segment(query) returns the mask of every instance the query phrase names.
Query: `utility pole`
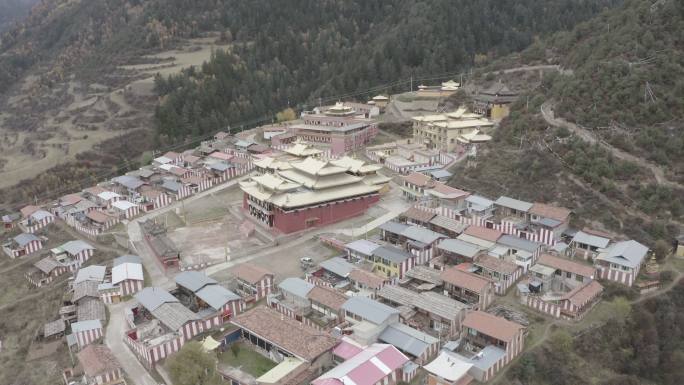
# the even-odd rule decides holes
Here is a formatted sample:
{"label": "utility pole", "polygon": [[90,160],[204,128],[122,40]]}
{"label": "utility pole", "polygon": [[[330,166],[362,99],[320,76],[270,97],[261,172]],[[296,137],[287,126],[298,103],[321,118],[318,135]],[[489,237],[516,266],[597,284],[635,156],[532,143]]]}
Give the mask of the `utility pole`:
{"label": "utility pole", "polygon": [[413,85],[412,87],[413,81],[413,77],[411,74],[410,79],[410,91],[413,92]]}

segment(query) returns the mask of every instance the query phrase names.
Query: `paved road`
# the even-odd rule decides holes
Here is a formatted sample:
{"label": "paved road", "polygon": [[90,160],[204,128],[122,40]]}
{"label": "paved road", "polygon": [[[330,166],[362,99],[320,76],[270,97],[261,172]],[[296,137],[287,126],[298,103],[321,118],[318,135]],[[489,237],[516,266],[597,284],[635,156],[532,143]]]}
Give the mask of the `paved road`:
{"label": "paved road", "polygon": [[619,149],[611,145],[600,138],[596,134],[585,128],[574,123],[556,117],[552,108],[552,103],[547,101],[541,105],[540,110],[545,121],[549,124],[555,127],[564,127],[572,132],[584,140],[592,144],[597,143],[603,148],[612,153],[616,158],[631,162],[650,170],[654,176],[658,184],[666,185],[675,188],[683,188],[680,184],[668,180],[662,168],[657,165]]}
{"label": "paved road", "polygon": [[125,303],[113,304],[108,306],[110,318],[106,328],[105,342],[122,366],[132,384],[137,385],[158,385],[158,382],[153,379],[146,369],[138,360],[129,348],[125,344],[123,340],[124,334],[128,327],[124,313],[125,306],[131,306],[135,300],[131,300]]}

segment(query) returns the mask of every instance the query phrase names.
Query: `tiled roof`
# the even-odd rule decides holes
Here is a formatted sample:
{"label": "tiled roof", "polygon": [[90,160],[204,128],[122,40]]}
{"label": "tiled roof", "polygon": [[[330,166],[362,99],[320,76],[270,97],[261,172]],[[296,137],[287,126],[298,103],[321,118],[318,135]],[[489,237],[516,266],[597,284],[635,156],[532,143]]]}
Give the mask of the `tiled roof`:
{"label": "tiled roof", "polygon": [[98,376],[121,369],[121,365],[108,347],[104,345],[90,344],[78,353],[78,359],[85,372],[86,376],[92,379]]}
{"label": "tiled roof", "polygon": [[464,234],[470,235],[478,238],[493,242],[495,242],[503,235],[500,231],[479,226],[470,226],[464,230]]}
{"label": "tiled roof", "polygon": [[356,282],[360,283],[372,289],[377,289],[381,287],[385,282],[385,278],[371,272],[357,268],[351,271],[349,275],[349,279]]}
{"label": "tiled roof", "polygon": [[596,280],[592,280],[592,281],[586,284],[578,286],[573,290],[565,295],[563,298],[569,300],[573,305],[578,306],[582,306],[600,294],[604,289],[602,285]]}
{"label": "tiled roof", "polygon": [[520,267],[513,263],[494,257],[487,255],[482,255],[473,263],[476,265],[481,266],[490,270],[506,274],[512,274]]}
{"label": "tiled roof", "polygon": [[347,298],[345,295],[333,289],[325,287],[319,286],[315,286],[308,294],[308,298],[312,301],[317,302],[333,310],[338,311],[345,302],[346,302]]}
{"label": "tiled roof", "polygon": [[238,265],[233,268],[233,273],[236,277],[245,281],[251,284],[255,284],[264,278],[264,276],[270,275],[274,275],[273,273],[259,266],[249,263],[244,263],[239,265]]}
{"label": "tiled roof", "polygon": [[331,350],[337,343],[336,339],[311,327],[304,325],[297,321],[288,317],[283,317],[281,313],[264,306],[260,306],[239,315],[232,319],[232,323],[276,345],[280,348],[306,361],[312,361],[326,352]]}
{"label": "tiled roof", "polygon": [[428,211],[420,209],[416,207],[412,207],[405,211],[402,216],[415,221],[422,222],[426,223],[436,216],[436,214]]}
{"label": "tiled roof", "polygon": [[571,272],[581,276],[593,278],[596,270],[595,267],[572,261],[565,258],[557,257],[547,254],[542,254],[536,263],[551,267],[555,269],[567,272]]}
{"label": "tiled roof", "polygon": [[463,321],[463,327],[467,327],[478,331],[479,332],[502,341],[510,342],[520,330],[524,328],[522,325],[509,321],[503,318],[499,317],[480,311],[474,311],[468,313]]}
{"label": "tiled roof", "polygon": [[463,271],[456,267],[449,267],[442,271],[440,277],[444,282],[449,283],[455,286],[464,288],[477,293],[481,293],[487,286],[491,284],[490,280],[486,278],[469,272]]}
{"label": "tiled roof", "polygon": [[529,213],[542,217],[554,219],[563,222],[569,218],[571,211],[565,208],[550,205],[541,203],[534,203],[530,209]]}
{"label": "tiled roof", "polygon": [[423,174],[415,172],[413,172],[407,176],[403,177],[404,180],[409,183],[421,187],[432,188],[435,183],[431,178]]}

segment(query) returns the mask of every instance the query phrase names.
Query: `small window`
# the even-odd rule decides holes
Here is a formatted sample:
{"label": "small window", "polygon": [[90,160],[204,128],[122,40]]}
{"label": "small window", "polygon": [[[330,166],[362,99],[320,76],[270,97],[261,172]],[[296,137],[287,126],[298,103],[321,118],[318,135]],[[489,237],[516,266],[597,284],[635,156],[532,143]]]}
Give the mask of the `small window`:
{"label": "small window", "polygon": [[572,273],[570,272],[566,272],[566,276],[567,278],[571,278],[572,277]]}
{"label": "small window", "polygon": [[583,282],[583,279],[584,277],[580,275],[576,275],[575,278],[578,282]]}

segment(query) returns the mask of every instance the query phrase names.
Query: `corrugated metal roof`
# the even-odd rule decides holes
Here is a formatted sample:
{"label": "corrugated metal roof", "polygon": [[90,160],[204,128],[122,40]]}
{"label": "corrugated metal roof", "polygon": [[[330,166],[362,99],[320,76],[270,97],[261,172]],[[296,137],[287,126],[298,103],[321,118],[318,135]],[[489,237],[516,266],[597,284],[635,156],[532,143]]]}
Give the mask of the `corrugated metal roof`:
{"label": "corrugated metal roof", "polygon": [[497,205],[513,209],[524,212],[527,212],[533,205],[533,203],[526,202],[508,197],[502,196],[497,199],[494,203]]}
{"label": "corrugated metal roof", "polygon": [[357,296],[358,297],[353,297],[346,301],[342,306],[343,310],[348,311],[376,324],[381,324],[394,314],[399,314],[398,310],[371,299],[369,298]]}
{"label": "corrugated metal roof", "polygon": [[81,282],[88,281],[103,282],[106,272],[106,266],[96,265],[92,265],[79,269],[73,284],[77,284]]}
{"label": "corrugated metal roof", "polygon": [[572,242],[583,244],[599,248],[606,248],[610,242],[610,239],[586,233],[582,231],[578,231],[573,238]]}
{"label": "corrugated metal roof", "polygon": [[355,269],[354,265],[348,262],[344,258],[338,257],[334,257],[319,263],[320,267],[337,275],[344,278],[348,277],[351,271]]}
{"label": "corrugated metal roof", "polygon": [[84,241],[80,240],[75,240],[64,243],[60,246],[63,250],[72,255],[75,255],[85,250],[95,249],[93,246]]}
{"label": "corrugated metal roof", "polygon": [[113,260],[113,266],[115,266],[122,263],[135,263],[142,264],[142,260],[139,256],[135,255],[123,255],[119,257],[118,257]]}
{"label": "corrugated metal roof", "polygon": [[391,262],[399,264],[413,257],[413,255],[406,251],[395,247],[389,246],[380,246],[373,251],[371,255],[385,259]]}
{"label": "corrugated metal roof", "polygon": [[177,285],[181,286],[193,292],[196,292],[204,287],[208,285],[212,285],[217,284],[217,281],[200,272],[191,270],[189,271],[185,271],[179,274],[175,277],[175,281]]}
{"label": "corrugated metal roof", "polygon": [[391,221],[383,223],[378,227],[382,230],[383,230],[396,234],[402,234],[402,232],[410,226],[407,225],[392,221]]}
{"label": "corrugated metal roof", "polygon": [[152,311],[160,306],[165,303],[179,302],[178,299],[173,296],[167,291],[161,288],[153,287],[147,287],[142,290],[135,295],[136,300],[144,307],[149,311]]}
{"label": "corrugated metal roof", "polygon": [[89,320],[77,322],[72,323],[71,326],[72,332],[75,333],[102,328],[102,324],[101,321],[96,319],[97,320]]}
{"label": "corrugated metal roof", "polygon": [[231,301],[239,300],[241,297],[229,290],[222,286],[218,285],[211,285],[203,288],[196,292],[197,297],[205,302],[215,310],[219,310],[226,304]]}
{"label": "corrugated metal roof", "polygon": [[437,248],[443,250],[460,255],[470,258],[472,258],[478,254],[483,249],[477,245],[458,239],[443,239],[437,246]]}
{"label": "corrugated metal roof", "polygon": [[618,242],[613,245],[604,253],[599,254],[598,259],[624,266],[635,268],[641,264],[647,255],[649,250],[647,247],[634,240],[627,241]]}
{"label": "corrugated metal roof", "polygon": [[445,234],[441,234],[428,229],[423,228],[419,226],[408,226],[401,234],[401,235],[413,240],[421,242],[429,245],[441,238],[446,238]]}
{"label": "corrugated metal roof", "polygon": [[533,253],[541,247],[542,243],[532,241],[518,237],[510,235],[502,235],[497,241],[497,243],[505,245],[517,250],[522,250],[527,251]]}
{"label": "corrugated metal roof", "polygon": [[277,285],[281,291],[285,291],[290,293],[298,297],[303,298],[307,298],[307,294],[313,289],[314,285],[300,278],[289,277]]}
{"label": "corrugated metal roof", "polygon": [[370,241],[363,239],[358,240],[354,241],[347,244],[344,246],[348,249],[360,253],[364,255],[370,256],[374,250],[381,246]]}
{"label": "corrugated metal roof", "polygon": [[29,233],[23,233],[14,237],[14,241],[20,246],[23,247],[30,243],[31,242],[41,240],[36,235]]}
{"label": "corrugated metal roof", "polygon": [[[400,323],[398,324],[388,326],[380,335],[378,339],[383,342],[391,344],[400,350],[416,357],[421,357],[430,346],[433,343],[437,343],[437,339],[427,334],[421,332]],[[407,331],[406,329],[411,329],[411,331]]]}

